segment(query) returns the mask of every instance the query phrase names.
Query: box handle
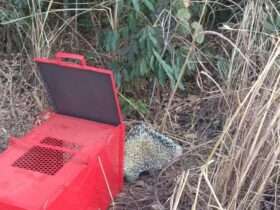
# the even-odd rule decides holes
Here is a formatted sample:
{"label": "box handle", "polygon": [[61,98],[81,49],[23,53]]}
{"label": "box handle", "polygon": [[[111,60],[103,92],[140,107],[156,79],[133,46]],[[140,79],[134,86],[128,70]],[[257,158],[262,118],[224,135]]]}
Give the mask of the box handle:
{"label": "box handle", "polygon": [[84,66],[88,65],[86,63],[85,57],[82,55],[69,53],[63,52],[59,51],[61,52],[57,52],[55,55],[56,60],[60,62],[63,62],[64,59],[71,59],[78,60],[80,63],[80,65]]}

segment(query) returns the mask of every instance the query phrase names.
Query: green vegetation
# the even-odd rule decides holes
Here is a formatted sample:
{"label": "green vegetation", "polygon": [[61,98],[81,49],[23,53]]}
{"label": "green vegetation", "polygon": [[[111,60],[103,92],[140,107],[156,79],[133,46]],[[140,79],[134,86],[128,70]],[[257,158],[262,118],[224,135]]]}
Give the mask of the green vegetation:
{"label": "green vegetation", "polygon": [[[189,53],[192,46],[192,39],[196,45],[203,45],[205,38],[203,31],[202,20],[197,14],[203,11],[201,4],[191,5],[188,1],[178,0],[173,2],[153,0],[147,0],[143,1],[135,0],[120,0],[116,2],[99,2],[69,1],[69,6],[65,6],[53,1],[13,1],[2,11],[0,19],[4,25],[16,26],[21,39],[29,38],[30,32],[38,33],[37,40],[31,40],[35,48],[41,48],[53,40],[52,36],[48,33],[60,33],[50,28],[56,25],[60,25],[55,29],[61,31],[75,20],[77,23],[75,30],[85,33],[90,33],[96,30],[96,50],[101,54],[107,54],[105,63],[115,72],[118,84],[125,82],[129,82],[139,79],[155,78],[162,86],[169,80],[173,88],[177,81],[181,68],[187,56],[189,61],[187,67],[187,71],[188,75],[193,75],[197,68],[198,62],[194,53]],[[42,54],[36,50],[35,55]],[[86,54],[90,57],[95,56],[88,53]],[[181,82],[180,87],[185,87]],[[60,16],[60,20],[56,18],[56,16]],[[55,36],[55,40],[59,37]]]}

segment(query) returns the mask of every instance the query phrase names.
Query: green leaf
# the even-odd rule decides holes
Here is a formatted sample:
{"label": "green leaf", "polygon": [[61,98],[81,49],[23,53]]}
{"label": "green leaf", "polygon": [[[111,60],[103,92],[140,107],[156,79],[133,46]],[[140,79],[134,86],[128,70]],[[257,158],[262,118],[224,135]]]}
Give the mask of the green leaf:
{"label": "green leaf", "polygon": [[135,10],[139,13],[140,11],[140,7],[139,0],[132,0],[132,3]]}
{"label": "green leaf", "polygon": [[159,67],[158,69],[157,67],[158,73],[157,71],[157,75],[160,85],[162,85],[162,87],[165,83],[167,78],[165,73],[163,69]]}
{"label": "green leaf", "polygon": [[176,15],[176,16],[179,20],[183,22],[188,21],[189,21],[191,17],[191,13],[189,9],[187,8],[183,8],[179,9]]}
{"label": "green leaf", "polygon": [[144,46],[147,39],[149,35],[148,30],[148,28],[151,26],[148,26],[144,28],[139,32],[138,36],[139,38],[139,43],[143,46]]}
{"label": "green leaf", "polygon": [[178,26],[178,31],[183,34],[185,35],[190,34],[191,34],[192,31],[191,30],[190,24],[187,22],[183,23],[180,23]]}
{"label": "green leaf", "polygon": [[128,16],[128,27],[130,32],[134,33],[137,29],[137,21],[135,13],[129,13]]}
{"label": "green leaf", "polygon": [[105,36],[105,47],[107,52],[115,51],[117,48],[119,40],[119,33],[115,31],[109,31],[111,32],[107,32],[107,34]]}
{"label": "green leaf", "polygon": [[148,64],[151,69],[153,69],[155,66],[155,57],[153,56],[151,56],[149,60],[149,63]]}
{"label": "green leaf", "polygon": [[176,15],[176,16],[179,20],[178,27],[178,31],[183,34],[191,34],[191,28],[189,22],[191,17],[191,13],[189,9],[187,8],[182,8],[180,9],[179,9]]}
{"label": "green leaf", "polygon": [[161,56],[160,56],[156,50],[153,50],[153,52],[158,61],[163,68],[168,77],[171,81],[174,80],[173,73],[174,73],[172,67],[163,60]]}
{"label": "green leaf", "polygon": [[154,33],[149,33],[149,38],[151,42],[152,42],[154,47],[157,47],[159,43],[158,42],[158,41],[154,35],[152,34]]}
{"label": "green leaf", "polygon": [[156,11],[155,10],[154,5],[148,0],[143,0],[144,5],[152,12]]}
{"label": "green leaf", "polygon": [[145,59],[141,59],[139,66],[140,64],[140,73],[142,76],[148,73],[149,73],[149,68]]}
{"label": "green leaf", "polygon": [[194,29],[193,39],[195,39],[195,42],[199,43],[197,44],[202,44],[204,42],[205,36],[203,32],[203,28],[201,24],[197,22],[193,22],[192,25],[193,30]]}
{"label": "green leaf", "polygon": [[[176,74],[176,82],[177,82],[179,78],[178,78],[181,72],[181,68],[177,66],[174,67]],[[181,79],[178,84],[179,89],[184,90],[185,88],[183,84],[183,83],[182,79]]]}
{"label": "green leaf", "polygon": [[177,10],[185,7],[183,0],[175,0],[173,3],[173,5],[175,8]]}
{"label": "green leaf", "polygon": [[122,108],[122,109],[125,114],[130,114],[130,113],[135,111],[139,113],[142,117],[149,111],[148,106],[144,101],[138,99],[138,100],[131,97],[124,96],[123,94],[120,94],[120,101]]}

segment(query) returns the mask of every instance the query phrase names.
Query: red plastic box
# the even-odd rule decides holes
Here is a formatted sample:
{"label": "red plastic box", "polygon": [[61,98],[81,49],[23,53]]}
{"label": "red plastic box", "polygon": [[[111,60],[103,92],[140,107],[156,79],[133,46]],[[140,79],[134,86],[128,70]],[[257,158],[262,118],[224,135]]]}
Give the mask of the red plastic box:
{"label": "red plastic box", "polygon": [[[0,155],[0,210],[105,210],[112,201],[115,195],[121,190],[123,183],[123,175],[124,141],[125,127],[122,119],[113,76],[111,71],[88,66],[83,56],[59,52],[54,59],[40,58],[34,59],[38,64],[40,72],[54,109],[49,115],[48,119],[19,140],[12,140],[9,148]],[[73,59],[78,60],[80,64],[70,63],[64,59]]]}

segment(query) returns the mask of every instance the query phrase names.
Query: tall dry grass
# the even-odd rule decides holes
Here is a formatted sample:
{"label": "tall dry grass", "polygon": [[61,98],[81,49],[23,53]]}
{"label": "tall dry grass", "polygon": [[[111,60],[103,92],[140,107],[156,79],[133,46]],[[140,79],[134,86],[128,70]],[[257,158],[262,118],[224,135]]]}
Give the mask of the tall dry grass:
{"label": "tall dry grass", "polygon": [[[207,160],[205,160],[205,165],[201,166],[199,181],[189,184],[197,189],[195,199],[193,199],[193,210],[198,209],[197,204],[204,199],[204,204],[203,209],[220,209],[237,210],[250,209],[254,210],[261,209],[279,209],[279,165],[280,143],[280,108],[279,104],[280,100],[280,70],[279,66],[280,56],[280,38],[266,33],[263,27],[268,16],[277,14],[278,12],[270,0],[257,0],[255,1],[247,1],[243,14],[242,22],[238,25],[225,27],[235,40],[228,44],[233,46],[229,52],[230,58],[230,62],[229,73],[223,89],[223,96],[228,95],[225,99],[229,104],[228,113],[228,117],[222,133],[216,143],[213,147]],[[178,186],[173,194],[181,196],[180,189]],[[218,35],[226,42],[229,40],[223,35]],[[205,197],[207,201],[205,204]]]}
{"label": "tall dry grass", "polygon": [[[246,57],[247,61],[240,57],[234,50],[231,59],[231,66],[228,80],[228,84],[231,89],[237,91],[236,98],[233,98],[233,114],[229,117],[222,134],[208,160],[215,158],[215,169],[212,180],[213,186],[216,192],[220,195],[219,199],[225,209],[261,209],[261,204],[264,198],[264,194],[274,181],[273,179],[278,176],[277,172],[280,149],[279,138],[279,119],[280,115],[279,98],[280,82],[279,65],[280,43],[277,37],[272,37],[265,34],[264,26],[267,16],[277,12],[270,1],[265,1],[265,8],[263,1],[252,1],[247,4],[244,13],[244,17],[237,35],[236,44]],[[275,183],[276,189],[275,193],[272,197],[277,196],[277,183]],[[277,210],[277,201],[274,206]]]}

